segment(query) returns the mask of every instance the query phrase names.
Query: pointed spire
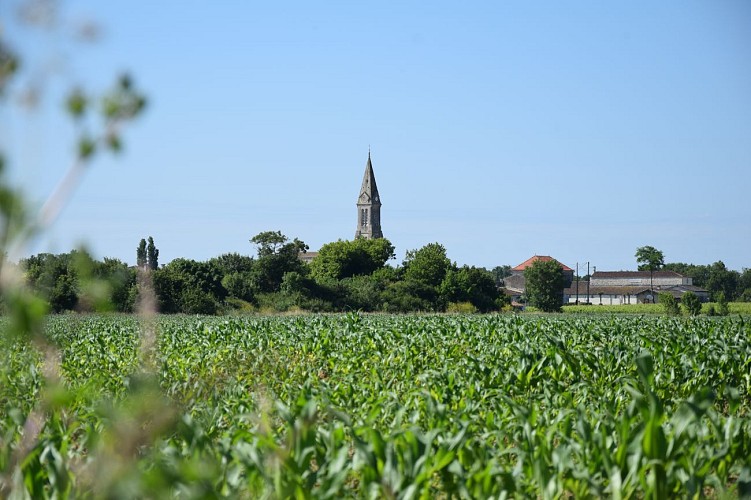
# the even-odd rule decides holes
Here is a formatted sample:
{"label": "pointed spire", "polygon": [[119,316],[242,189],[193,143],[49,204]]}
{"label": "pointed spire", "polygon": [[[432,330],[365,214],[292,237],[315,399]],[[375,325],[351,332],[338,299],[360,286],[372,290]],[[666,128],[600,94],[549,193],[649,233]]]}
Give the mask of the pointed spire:
{"label": "pointed spire", "polygon": [[371,160],[370,148],[369,147],[368,158],[365,170],[360,193],[358,199],[358,203],[366,203],[381,204]]}
{"label": "pointed spire", "polygon": [[370,147],[369,145],[368,157],[364,174],[361,188],[357,203],[358,223],[355,238],[382,238],[383,234],[381,228],[380,217],[381,202],[372,165]]}

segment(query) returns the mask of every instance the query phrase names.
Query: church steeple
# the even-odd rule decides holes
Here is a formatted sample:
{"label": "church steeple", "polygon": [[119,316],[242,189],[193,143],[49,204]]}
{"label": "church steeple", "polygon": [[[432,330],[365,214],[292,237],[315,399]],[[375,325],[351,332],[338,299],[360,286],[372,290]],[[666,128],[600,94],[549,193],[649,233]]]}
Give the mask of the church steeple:
{"label": "church steeple", "polygon": [[368,238],[383,238],[380,222],[380,212],[381,204],[371,160],[370,150],[369,149],[368,156],[361,188],[357,203],[358,221],[355,238],[361,237]]}

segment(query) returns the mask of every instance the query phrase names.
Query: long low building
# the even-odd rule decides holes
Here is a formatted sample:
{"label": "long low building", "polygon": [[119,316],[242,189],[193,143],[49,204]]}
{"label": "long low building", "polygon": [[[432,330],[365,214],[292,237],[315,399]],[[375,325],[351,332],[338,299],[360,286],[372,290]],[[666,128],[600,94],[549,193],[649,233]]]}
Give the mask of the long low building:
{"label": "long low building", "polygon": [[611,305],[649,303],[655,302],[659,293],[664,292],[670,293],[679,301],[686,292],[693,292],[703,301],[707,301],[709,297],[708,291],[693,285],[691,277],[687,277],[671,271],[655,271],[650,278],[650,271],[607,271],[605,272],[595,272],[588,281],[573,281],[569,287],[564,290],[564,303],[585,303]]}

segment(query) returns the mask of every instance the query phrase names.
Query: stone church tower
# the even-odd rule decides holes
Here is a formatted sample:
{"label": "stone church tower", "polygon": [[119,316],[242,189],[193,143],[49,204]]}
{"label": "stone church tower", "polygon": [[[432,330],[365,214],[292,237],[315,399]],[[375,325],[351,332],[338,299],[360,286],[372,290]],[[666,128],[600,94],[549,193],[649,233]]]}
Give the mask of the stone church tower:
{"label": "stone church tower", "polygon": [[380,216],[381,203],[374,174],[369,151],[367,162],[360,192],[357,203],[357,229],[355,234],[355,238],[363,237],[368,239],[377,238],[383,238],[383,234],[381,229]]}

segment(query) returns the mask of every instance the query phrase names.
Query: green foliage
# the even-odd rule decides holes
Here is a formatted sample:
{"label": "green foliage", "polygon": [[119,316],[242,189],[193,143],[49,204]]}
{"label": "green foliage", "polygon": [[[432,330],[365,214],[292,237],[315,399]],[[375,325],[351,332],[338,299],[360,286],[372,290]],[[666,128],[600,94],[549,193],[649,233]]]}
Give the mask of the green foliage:
{"label": "green foliage", "polygon": [[383,302],[383,292],[388,284],[378,276],[370,276],[356,276],[342,280],[341,283],[345,293],[344,303],[347,308],[355,310],[368,311],[376,311],[381,310]]}
{"label": "green foliage", "polygon": [[237,299],[246,302],[254,302],[254,298],[256,291],[253,285],[253,278],[252,271],[254,264],[254,260],[252,257],[241,255],[237,253],[227,253],[209,260],[208,263],[218,270],[219,274],[222,276],[221,283],[227,294],[227,297]]}
{"label": "green foliage", "polygon": [[638,270],[642,271],[647,270],[650,272],[650,289],[654,294],[653,279],[653,275],[654,271],[659,270],[664,266],[664,256],[662,252],[651,246],[638,247],[635,254],[638,265]]}
{"label": "green foliage", "polygon": [[[99,96],[88,93],[81,88],[74,88],[69,91],[65,100],[65,108],[68,114],[72,118],[79,129],[78,146],[78,159],[85,161],[91,160],[99,147],[103,146],[113,153],[119,153],[122,148],[122,140],[120,134],[120,127],[138,116],[144,111],[146,104],[146,98],[133,84],[130,75],[124,74],[119,76],[113,88]],[[97,120],[101,122],[98,127],[102,131],[100,136],[89,135],[90,123]]]}
{"label": "green foliage", "polygon": [[210,263],[218,268],[222,275],[226,276],[235,273],[247,273],[251,271],[253,267],[254,261],[252,257],[239,254],[240,253],[226,253],[208,260]]}
{"label": "green foliage", "polygon": [[503,265],[501,266],[496,266],[490,271],[493,275],[497,286],[501,286],[505,278],[511,275],[511,265]]}
{"label": "green foliage", "polygon": [[721,316],[726,316],[729,314],[729,310],[728,303],[726,299],[725,294],[721,291],[715,294],[716,299],[717,303],[717,314]]}
{"label": "green foliage", "polygon": [[3,39],[0,39],[0,98],[5,97],[6,84],[10,81],[19,69],[20,63],[18,56],[16,54]]}
{"label": "green foliage", "polygon": [[484,269],[466,266],[459,268],[450,268],[440,286],[440,293],[447,302],[468,302],[481,312],[488,312],[500,309],[502,296],[496,285],[493,275]]}
{"label": "green foliage", "polygon": [[678,302],[672,294],[668,292],[662,292],[658,294],[658,303],[662,305],[666,314],[675,316],[680,314],[680,308]]}
{"label": "green foliage", "polygon": [[741,274],[739,275],[737,280],[738,300],[745,302],[751,302],[751,268],[744,268]]}
{"label": "green foliage", "polygon": [[196,314],[213,315],[217,313],[218,309],[218,303],[212,295],[199,288],[193,287],[188,287],[181,292],[180,312],[188,314]]}
{"label": "green foliage", "polygon": [[703,265],[698,265],[683,263],[666,263],[663,267],[664,270],[672,271],[688,277],[691,277],[693,284],[699,287],[705,288],[708,280],[709,272],[709,266]]}
{"label": "green foliage", "polygon": [[[664,307],[660,304],[634,304],[628,305],[624,304],[622,305],[599,305],[595,306],[575,305],[565,305],[562,309],[564,313],[592,316],[614,315],[621,316],[625,315],[629,316],[640,315],[660,315],[664,314]],[[751,316],[751,304],[739,302],[727,303],[728,314],[735,314],[745,316]],[[700,305],[702,313],[711,316],[717,315],[717,303],[705,303]]]}
{"label": "green foliage", "polygon": [[250,272],[232,272],[232,273],[224,275],[221,282],[222,286],[227,292],[227,296],[233,298],[249,302],[253,302],[255,293],[252,283],[253,278]]}
{"label": "green foliage", "polygon": [[727,269],[725,265],[722,261],[718,261],[709,266],[709,273],[707,281],[705,285],[710,294],[712,300],[718,301],[721,293],[725,299],[734,298],[737,286],[738,277],[738,273]]}
{"label": "green foliage", "polygon": [[345,241],[341,240],[325,244],[321,248],[310,266],[312,276],[317,280],[333,279],[338,280],[355,276],[371,274],[385,265],[388,260],[394,258],[394,248],[388,239],[380,238],[372,239],[358,238],[351,241]]}
{"label": "green foliage", "polygon": [[717,300],[716,294],[722,292],[728,300],[751,301],[751,270],[744,268],[742,272],[727,269],[723,261],[718,261],[710,265],[699,265],[680,263],[667,263],[664,268],[692,278],[694,285],[704,288],[709,291],[711,300]]}
{"label": "green foliage", "polygon": [[417,281],[408,280],[394,282],[388,285],[383,294],[383,310],[387,312],[411,312],[442,311],[446,306],[441,302],[439,294],[435,288]]}
{"label": "green foliage", "polygon": [[664,253],[651,246],[638,247],[635,254],[638,266],[638,270],[643,271],[648,270],[651,272],[661,269],[664,265]]}
{"label": "green foliage", "polygon": [[159,250],[155,246],[154,242],[153,237],[149,236],[148,240],[148,244],[146,250],[146,262],[150,270],[154,270],[158,269],[158,262]]}
{"label": "green foliage", "polygon": [[614,314],[621,315],[642,315],[647,314],[660,315],[664,314],[664,309],[660,304],[644,303],[638,304],[623,304],[611,305],[607,304],[599,305],[586,305],[582,304],[576,305],[564,305],[561,310],[565,313],[584,315],[610,315]]}
{"label": "green foliage", "polygon": [[159,310],[166,313],[213,314],[218,311],[219,305],[227,296],[227,292],[222,283],[222,276],[216,265],[211,262],[200,262],[188,259],[179,258],[173,260],[168,264],[152,272],[153,286],[159,302]]}
{"label": "green foliage", "polygon": [[450,302],[447,307],[446,311],[447,313],[470,314],[477,313],[478,309],[470,302]]}
{"label": "green foliage", "polygon": [[700,314],[702,309],[701,302],[699,298],[695,293],[689,291],[684,293],[681,299],[682,303],[686,309],[688,314],[692,316],[696,316]]}
{"label": "green foliage", "polygon": [[132,312],[134,308],[134,302],[132,292],[136,285],[136,270],[129,268],[127,264],[117,259],[105,257],[102,262],[94,262],[93,274],[96,279],[107,282],[109,290],[109,296],[114,310],[121,312]]}
{"label": "green foliage", "polygon": [[284,245],[288,243],[288,238],[279,231],[264,231],[251,238],[249,242],[256,244],[259,258],[274,254],[276,254],[281,251]]}
{"label": "green foliage", "polygon": [[297,272],[305,276],[308,272],[308,266],[299,259],[299,254],[309,249],[305,243],[295,238],[291,241],[279,231],[265,231],[253,237],[251,241],[258,246],[258,257],[254,263],[251,272],[253,288],[263,293],[278,292],[281,286],[283,277],[287,272]]}
{"label": "green foliage", "polygon": [[136,259],[136,265],[140,268],[146,267],[147,263],[147,245],[146,240],[142,238],[139,243],[137,248]]}
{"label": "green foliage", "polygon": [[524,273],[526,284],[524,288],[530,304],[544,312],[560,312],[563,301],[563,292],[566,280],[562,266],[555,260],[546,261],[538,260],[525,269]]}
{"label": "green foliage", "polygon": [[52,317],[44,334],[59,347],[61,384],[51,384],[40,375],[45,353],[26,342],[0,337],[0,438],[11,445],[0,447],[0,492],[5,497],[171,497],[270,497],[571,498],[743,497],[751,486],[750,323],[728,318],[612,318],[488,316],[389,316],[349,315],[213,318],[161,317],[153,327],[157,333],[154,372],[143,371],[145,332],[136,318],[122,316]]}
{"label": "green foliage", "polygon": [[403,264],[404,268],[404,278],[405,280],[436,288],[440,286],[451,266],[451,262],[446,255],[446,249],[440,243],[430,243],[419,249],[408,251]]}

